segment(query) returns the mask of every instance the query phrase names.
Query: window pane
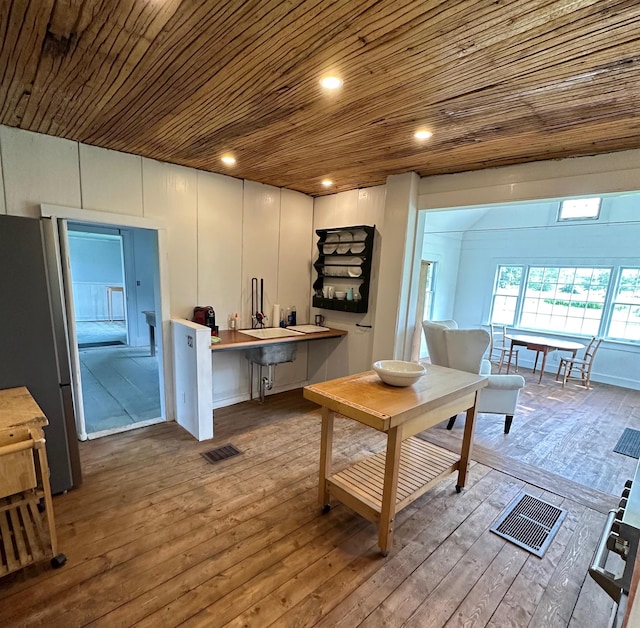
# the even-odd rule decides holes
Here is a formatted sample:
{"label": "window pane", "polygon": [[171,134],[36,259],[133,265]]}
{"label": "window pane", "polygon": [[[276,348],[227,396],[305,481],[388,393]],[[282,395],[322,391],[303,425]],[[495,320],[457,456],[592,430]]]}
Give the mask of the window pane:
{"label": "window pane", "polygon": [[525,297],[522,310],[521,325],[532,329],[589,335],[597,334],[603,311],[603,306],[610,277],[611,269],[543,267],[531,267],[525,288]]}
{"label": "window pane", "polygon": [[508,294],[517,296],[522,278],[522,267],[518,266],[514,267],[504,266],[499,266],[498,271],[496,290],[496,294]]}
{"label": "window pane", "polygon": [[491,318],[491,322],[506,325],[511,325],[514,323],[515,315],[523,274],[523,266],[498,266],[494,291]]}
{"label": "window pane", "polygon": [[608,337],[616,339],[638,341],[640,340],[640,268],[623,268],[620,272],[620,277],[611,316],[608,333]]}
{"label": "window pane", "polygon": [[517,297],[510,296],[496,295],[494,299],[491,322],[501,324],[512,325],[514,321]]}

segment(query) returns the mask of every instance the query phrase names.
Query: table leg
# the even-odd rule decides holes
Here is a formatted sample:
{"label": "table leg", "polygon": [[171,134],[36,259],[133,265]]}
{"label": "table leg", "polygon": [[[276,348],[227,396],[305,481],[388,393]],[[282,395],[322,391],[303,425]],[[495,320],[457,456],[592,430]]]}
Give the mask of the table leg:
{"label": "table leg", "polygon": [[456,486],[456,491],[459,492],[465,486],[468,472],[468,468],[471,456],[476,417],[477,413],[477,392],[476,394],[474,405],[466,411],[466,417],[459,464],[458,479]]}
{"label": "table leg", "polygon": [[149,325],[149,329],[150,349],[150,353],[151,357],[155,356],[156,351],[155,346],[155,329],[153,325]]}
{"label": "table leg", "polygon": [[328,509],[329,505],[329,492],[327,484],[327,480],[330,476],[332,471],[332,456],[333,428],[335,412],[325,407],[322,407],[321,445],[320,452],[319,487],[319,502],[322,507]]}
{"label": "table leg", "polygon": [[383,491],[379,527],[379,546],[383,556],[387,555],[393,539],[393,528],[395,516],[396,499],[402,440],[402,426],[400,425],[388,431]]}
{"label": "table leg", "polygon": [[535,349],[536,353],[533,370],[532,373],[534,373],[536,372],[539,355],[540,351],[539,349]]}
{"label": "table leg", "polygon": [[[542,375],[543,375],[546,362],[547,355],[549,350],[548,348],[544,348],[542,351],[543,357],[540,371],[539,382],[537,383],[541,383]],[[537,362],[537,357],[536,360]]]}
{"label": "table leg", "polygon": [[510,346],[508,360],[506,373],[509,374],[513,350],[513,341],[511,341]]}

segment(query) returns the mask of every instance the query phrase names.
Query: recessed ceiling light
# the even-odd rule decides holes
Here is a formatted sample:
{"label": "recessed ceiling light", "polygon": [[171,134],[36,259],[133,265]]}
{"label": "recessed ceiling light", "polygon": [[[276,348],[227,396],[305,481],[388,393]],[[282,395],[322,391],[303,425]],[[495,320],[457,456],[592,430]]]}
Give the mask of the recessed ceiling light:
{"label": "recessed ceiling light", "polygon": [[322,185],[325,187],[329,187],[333,185],[333,181],[326,179],[322,181]]}
{"label": "recessed ceiling light", "polygon": [[327,76],[320,79],[320,84],[323,88],[332,90],[340,88],[343,84],[343,80],[338,77],[334,76]]}
{"label": "recessed ceiling light", "polygon": [[235,165],[236,164],[236,160],[233,156],[229,155],[226,155],[221,157],[221,161],[225,164],[231,166]]}
{"label": "recessed ceiling light", "polygon": [[414,135],[415,138],[421,140],[425,140],[431,138],[433,134],[432,132],[425,129],[421,129],[421,130],[416,131]]}

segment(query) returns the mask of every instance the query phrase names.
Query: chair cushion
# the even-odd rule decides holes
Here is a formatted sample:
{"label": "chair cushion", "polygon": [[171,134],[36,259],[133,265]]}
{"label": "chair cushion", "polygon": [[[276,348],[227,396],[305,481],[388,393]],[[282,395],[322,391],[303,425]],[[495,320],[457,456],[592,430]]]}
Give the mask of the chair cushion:
{"label": "chair cushion", "polygon": [[497,374],[487,376],[488,382],[487,388],[506,390],[512,390],[524,388],[525,382],[523,377],[519,375],[506,375]]}

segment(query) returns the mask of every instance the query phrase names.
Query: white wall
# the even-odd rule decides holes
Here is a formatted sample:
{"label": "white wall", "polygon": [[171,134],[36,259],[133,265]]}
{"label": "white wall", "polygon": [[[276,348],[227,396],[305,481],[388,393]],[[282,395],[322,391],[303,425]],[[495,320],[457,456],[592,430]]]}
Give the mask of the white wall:
{"label": "white wall", "polygon": [[[226,328],[228,314],[237,312],[245,325],[249,325],[251,276],[264,277],[267,301],[296,304],[301,322],[310,304],[310,274],[312,241],[313,200],[305,195],[220,175],[212,174],[12,128],[0,126],[0,153],[4,184],[3,204],[5,213],[38,218],[40,204],[52,204],[162,220],[166,227],[170,277],[171,317],[190,318],[195,305],[213,305],[220,328]],[[225,405],[248,397],[246,360],[237,354],[214,363],[214,405]],[[275,391],[295,386],[306,379],[306,362],[304,356],[293,364],[277,368]],[[167,338],[169,321],[165,319],[164,325]]]}

